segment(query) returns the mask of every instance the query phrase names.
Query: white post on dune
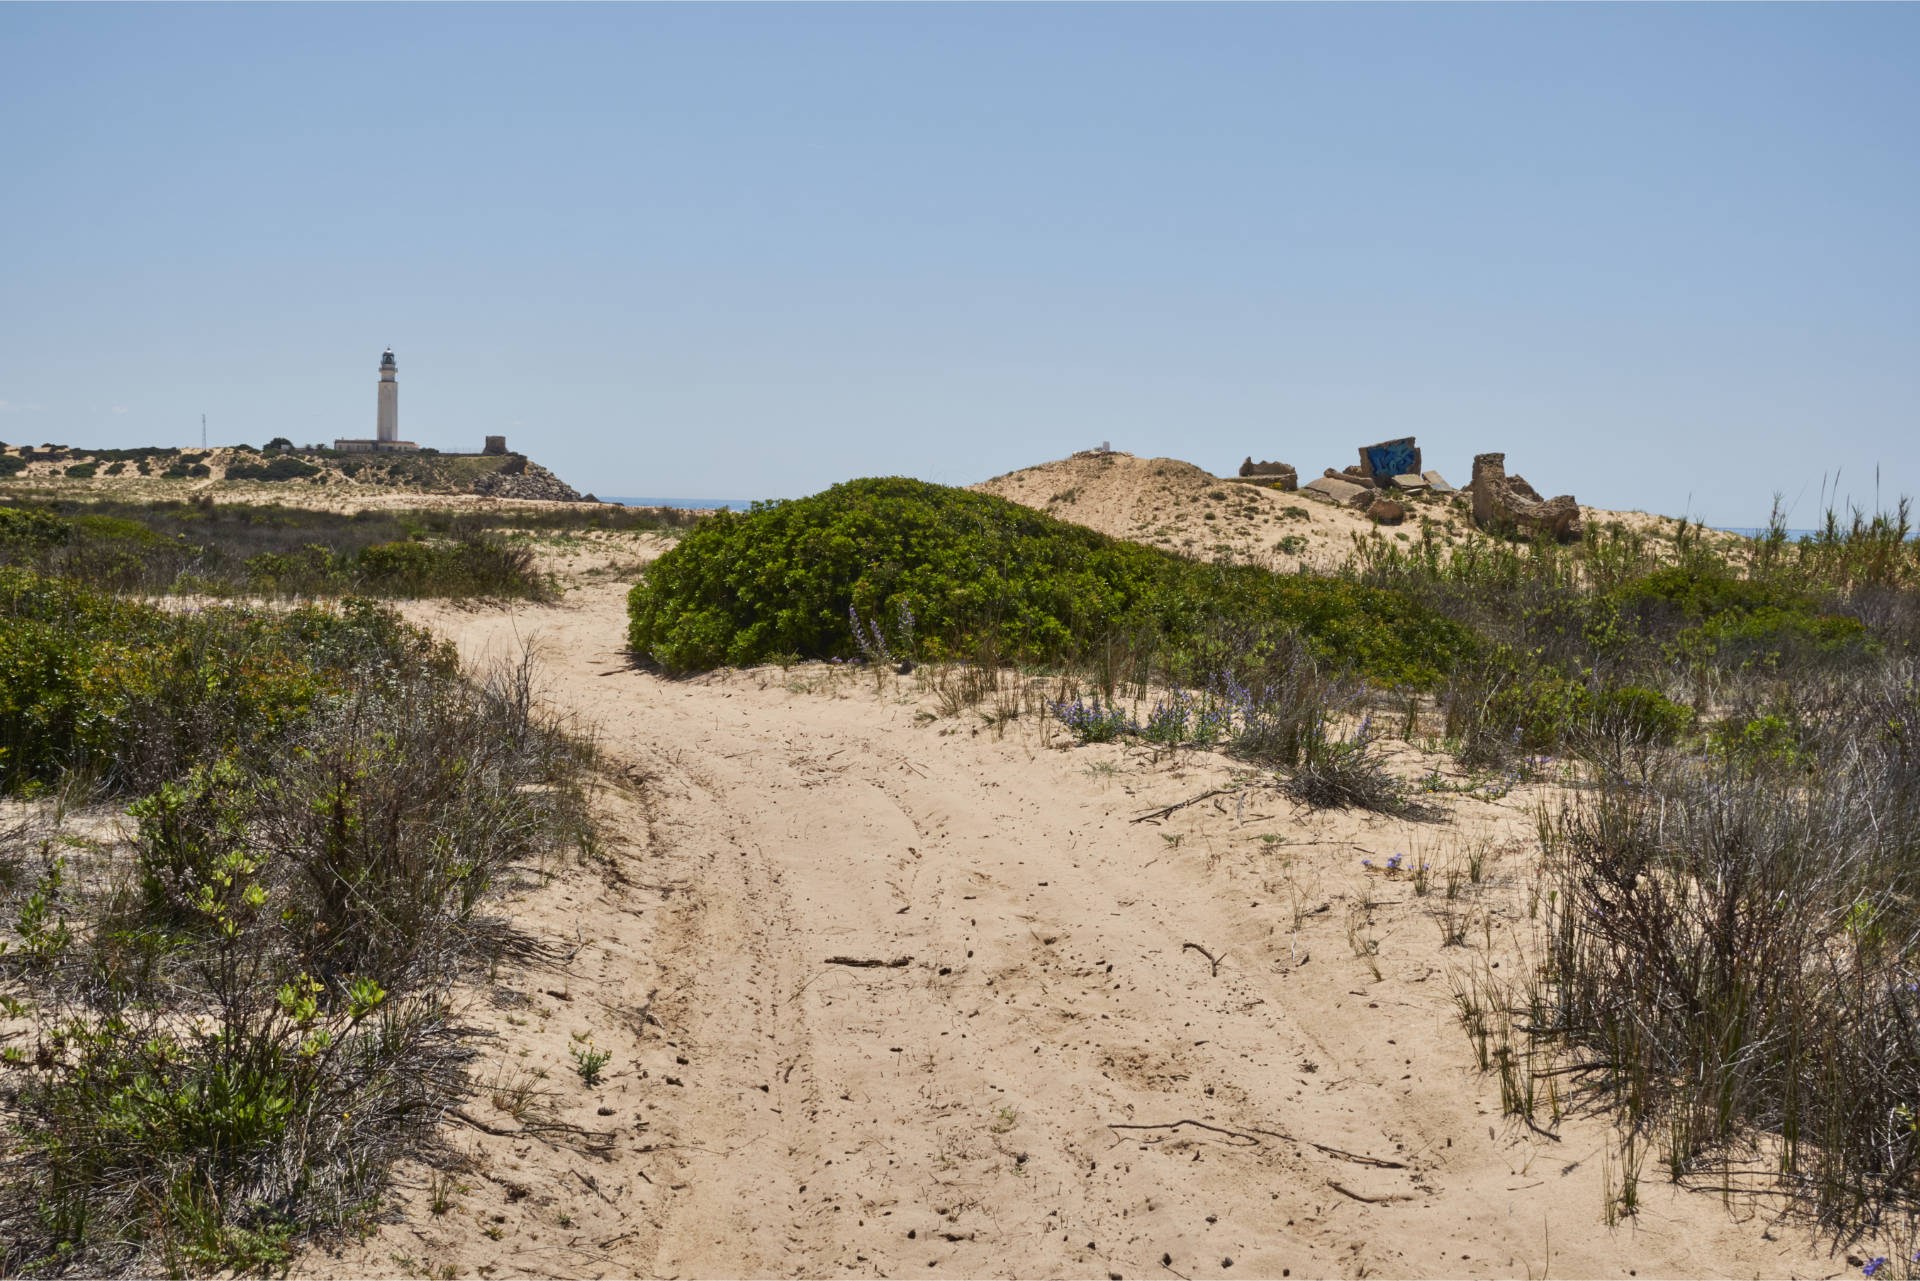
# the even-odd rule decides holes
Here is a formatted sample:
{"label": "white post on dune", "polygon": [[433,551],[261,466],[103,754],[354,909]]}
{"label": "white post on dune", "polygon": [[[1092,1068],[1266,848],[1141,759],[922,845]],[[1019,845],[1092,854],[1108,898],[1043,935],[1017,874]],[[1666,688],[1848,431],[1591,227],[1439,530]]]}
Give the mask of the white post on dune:
{"label": "white post on dune", "polygon": [[393,352],[389,347],[384,353],[380,367],[380,380],[378,387],[377,428],[376,435],[379,442],[392,442],[398,440],[398,413],[397,366]]}

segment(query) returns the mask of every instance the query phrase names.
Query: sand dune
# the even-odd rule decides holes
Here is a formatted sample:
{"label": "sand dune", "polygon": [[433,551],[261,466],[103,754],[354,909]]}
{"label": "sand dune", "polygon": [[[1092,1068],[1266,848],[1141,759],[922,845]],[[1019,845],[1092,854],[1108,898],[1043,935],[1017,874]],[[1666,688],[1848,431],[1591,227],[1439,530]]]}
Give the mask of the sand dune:
{"label": "sand dune", "polygon": [[[1408,501],[1409,515],[1400,527],[1377,526],[1365,514],[1298,494],[1225,481],[1190,463],[1170,458],[1138,458],[1126,453],[1085,453],[1012,472],[971,486],[1102,532],[1205,560],[1226,559],[1281,570],[1334,570],[1353,553],[1356,540],[1375,536],[1405,543],[1419,538],[1422,520],[1429,522],[1446,549],[1485,539],[1473,524],[1466,497],[1422,496]],[[1670,535],[1674,522],[1648,513],[1581,507],[1583,520],[1596,529],[1616,525],[1657,538]],[[1739,542],[1734,536],[1709,530],[1707,537],[1725,545]]]}

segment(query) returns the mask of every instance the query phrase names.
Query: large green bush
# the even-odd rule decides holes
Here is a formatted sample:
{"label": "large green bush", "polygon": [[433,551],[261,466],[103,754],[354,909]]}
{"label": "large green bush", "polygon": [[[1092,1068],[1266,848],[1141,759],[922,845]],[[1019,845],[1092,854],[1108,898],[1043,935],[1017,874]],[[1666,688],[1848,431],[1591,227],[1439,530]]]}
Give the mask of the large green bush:
{"label": "large green bush", "polygon": [[757,505],[750,513],[715,515],[654,564],[630,595],[630,648],[671,672],[749,664],[784,655],[847,659],[862,651],[852,618],[858,616],[868,648],[928,659],[989,653],[1014,662],[1073,662],[1116,644],[1154,651],[1169,672],[1205,679],[1209,639],[1230,631],[1243,652],[1274,644],[1283,633],[1298,631],[1321,657],[1375,679],[1414,684],[1433,682],[1473,647],[1468,630],[1391,594],[1343,580],[1274,574],[1260,569],[1202,564],[1067,523],[999,498],[905,479],[852,480],[804,500]]}

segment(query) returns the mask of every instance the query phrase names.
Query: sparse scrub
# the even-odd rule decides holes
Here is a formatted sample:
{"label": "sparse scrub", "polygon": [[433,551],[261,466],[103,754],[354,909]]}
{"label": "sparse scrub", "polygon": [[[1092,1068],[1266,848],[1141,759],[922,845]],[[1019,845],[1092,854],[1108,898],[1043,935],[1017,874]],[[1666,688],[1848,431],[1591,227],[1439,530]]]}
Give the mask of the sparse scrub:
{"label": "sparse scrub", "polygon": [[[1609,1177],[1608,1218],[1634,1213],[1648,1145],[1671,1178],[1684,1179],[1727,1158],[1765,1153],[1785,1189],[1838,1234],[1912,1221],[1920,1206],[1920,1137],[1911,1100],[1920,1096],[1920,918],[1913,909],[1920,844],[1920,704],[1911,656],[1920,618],[1920,563],[1903,504],[1890,516],[1828,520],[1816,537],[1789,543],[1779,518],[1766,538],[1735,548],[1681,522],[1664,539],[1594,528],[1576,549],[1484,543],[1441,560],[1432,544],[1364,546],[1349,569],[1360,581],[1405,592],[1486,636],[1488,649],[1456,670],[1440,697],[1450,743],[1466,763],[1520,776],[1543,766],[1532,753],[1570,751],[1586,761],[1582,789],[1557,799],[1540,815],[1545,872],[1530,889],[1530,914],[1544,921],[1543,953],[1521,1007],[1484,983],[1456,993],[1481,1067],[1499,1074],[1506,1110],[1529,1119],[1544,1101],[1557,1115],[1563,1073],[1586,1085],[1586,1101],[1617,1109],[1623,1137]],[[1447,870],[1437,918],[1446,944],[1464,940],[1460,896],[1493,873],[1491,849],[1477,841]]]}
{"label": "sparse scrub", "polygon": [[506,876],[583,834],[586,748],[536,714],[526,665],[466,680],[439,646],[371,604],[263,616],[228,609],[172,614],[5,570],[0,636],[12,675],[4,709],[9,786],[30,792],[87,772],[112,791],[145,793],[129,808],[139,827],[129,849],[94,846],[19,827],[2,835],[0,986],[25,1034],[0,1064],[0,1120],[10,1139],[9,1163],[0,1170],[0,1273],[204,1273],[282,1270],[297,1237],[362,1220],[397,1155],[430,1153],[442,1112],[465,1093],[471,1050],[448,1008],[449,986],[503,950],[527,946],[484,906]]}
{"label": "sparse scrub", "polygon": [[612,507],[465,513],[432,510],[341,513],[271,505],[218,504],[206,497],[189,502],[56,501],[0,508],[0,563],[72,579],[104,590],[215,595],[547,598],[552,589],[535,570],[528,549],[506,533],[629,532],[684,529],[701,518],[685,512]]}
{"label": "sparse scrub", "polygon": [[1284,785],[1288,794],[1315,808],[1355,808],[1390,813],[1407,813],[1416,809],[1405,784],[1385,769],[1379,757],[1370,714],[1346,735],[1337,734],[1323,721],[1301,739],[1298,758]]}
{"label": "sparse scrub", "polygon": [[1655,775],[1563,798],[1539,814],[1547,870],[1534,907],[1545,912],[1544,952],[1523,1022],[1527,1044],[1502,1057],[1487,1044],[1514,1036],[1513,1011],[1467,1018],[1479,1054],[1517,1084],[1541,1060],[1565,1059],[1595,1100],[1618,1108],[1624,1135],[1612,1213],[1632,1213],[1645,1146],[1657,1138],[1664,1170],[1677,1181],[1733,1155],[1765,1150],[1783,1187],[1838,1234],[1913,1219],[1920,1209],[1920,1135],[1912,1100],[1920,1095],[1920,1007],[1915,1004],[1920,918],[1914,911],[1914,868],[1920,865],[1920,685],[1905,662],[1853,675],[1795,724],[1774,716],[1743,722],[1707,755],[1675,759]]}
{"label": "sparse scrub", "polygon": [[1780,778],[1704,765],[1669,779],[1658,795],[1619,789],[1554,810],[1545,824],[1551,877],[1546,973],[1552,977],[1551,1032],[1593,1055],[1597,1073],[1636,1124],[1660,1124],[1676,1136],[1667,1163],[1680,1172],[1709,1148],[1741,1144],[1750,1128],[1771,1131],[1780,1145],[1781,1177],[1833,1222],[1851,1224],[1886,1201],[1913,1212],[1920,1147],[1911,1101],[1920,1095],[1920,1008],[1913,999],[1917,922],[1911,904],[1913,870],[1920,860],[1920,791],[1903,734],[1920,728],[1920,712],[1909,686],[1878,731],[1832,746],[1855,757],[1851,767],[1823,771],[1818,785],[1784,785]]}

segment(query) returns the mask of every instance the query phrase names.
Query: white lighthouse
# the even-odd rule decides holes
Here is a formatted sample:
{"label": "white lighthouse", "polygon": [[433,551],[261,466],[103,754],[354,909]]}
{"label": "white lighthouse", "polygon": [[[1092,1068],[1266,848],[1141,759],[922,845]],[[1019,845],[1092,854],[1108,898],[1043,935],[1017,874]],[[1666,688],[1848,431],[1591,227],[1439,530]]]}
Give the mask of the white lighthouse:
{"label": "white lighthouse", "polygon": [[391,445],[398,442],[398,406],[397,365],[392,349],[388,348],[383,355],[380,366],[380,380],[378,386],[377,425],[376,440],[382,444]]}
{"label": "white lighthouse", "polygon": [[372,438],[336,439],[334,448],[343,452],[409,452],[418,450],[416,443],[398,439],[398,404],[397,363],[390,347],[383,354],[379,368],[380,376],[377,393],[376,437]]}

